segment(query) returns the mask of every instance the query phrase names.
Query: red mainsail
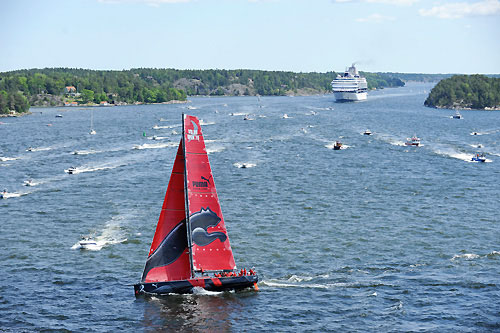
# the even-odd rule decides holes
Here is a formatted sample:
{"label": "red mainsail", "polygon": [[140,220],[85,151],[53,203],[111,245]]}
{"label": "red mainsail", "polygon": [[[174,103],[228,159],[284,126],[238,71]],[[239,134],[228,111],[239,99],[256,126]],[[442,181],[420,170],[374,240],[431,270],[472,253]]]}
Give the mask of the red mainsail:
{"label": "red mainsail", "polygon": [[232,270],[236,267],[220,206],[208,157],[199,121],[195,116],[184,115],[183,128],[187,196],[187,206],[189,210],[189,224],[191,231],[189,242],[192,246],[191,251],[192,267],[194,271]]}
{"label": "red mainsail", "polygon": [[184,154],[181,140],[174,164],[160,215],[142,278],[142,282],[146,283],[163,281],[182,280],[191,278],[191,269],[188,248],[185,203],[185,181],[184,177],[185,171]]}

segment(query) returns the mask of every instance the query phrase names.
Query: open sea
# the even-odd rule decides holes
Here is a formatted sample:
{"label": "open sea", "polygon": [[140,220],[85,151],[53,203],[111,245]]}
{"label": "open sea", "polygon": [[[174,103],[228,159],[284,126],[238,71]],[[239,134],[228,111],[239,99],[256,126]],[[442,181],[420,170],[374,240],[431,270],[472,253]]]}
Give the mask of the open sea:
{"label": "open sea", "polygon": [[[88,332],[142,331],[225,332],[259,331],[290,332],[500,332],[500,112],[463,111],[464,120],[450,119],[453,111],[427,108],[422,105],[433,84],[411,84],[405,87],[370,92],[367,102],[335,104],[333,95],[298,97],[251,97],[191,98],[189,104],[80,108],[32,108],[33,115],[16,118],[0,118],[0,190],[9,190],[0,204],[0,331],[14,332],[35,331]],[[135,298],[132,285],[140,280],[180,139],[182,112],[202,118],[202,127],[227,228],[238,269],[255,267],[260,277],[259,292],[215,293],[197,289],[193,295]],[[81,236],[93,236],[98,244],[91,251],[77,248]],[[422,147],[406,147],[404,141],[415,134],[422,139]],[[487,153],[486,164],[470,161],[476,151]],[[91,113],[97,134],[89,136]],[[340,152],[332,149],[336,139],[343,142]],[[73,165],[78,171],[71,176],[64,171]],[[374,133],[370,136],[361,135],[367,128]],[[22,184],[31,178],[33,187]]]}

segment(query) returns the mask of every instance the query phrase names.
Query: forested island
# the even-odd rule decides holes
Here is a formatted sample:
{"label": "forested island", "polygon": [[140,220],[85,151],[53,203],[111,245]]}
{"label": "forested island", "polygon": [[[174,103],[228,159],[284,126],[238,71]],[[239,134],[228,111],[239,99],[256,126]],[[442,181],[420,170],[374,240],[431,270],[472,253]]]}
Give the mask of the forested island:
{"label": "forested island", "polygon": [[[336,72],[316,73],[300,73],[281,71],[243,70],[197,70],[151,69],[146,68],[117,71],[59,68],[46,68],[15,71],[0,73],[0,114],[19,113],[28,111],[30,106],[98,105],[120,105],[136,103],[165,103],[171,101],[185,101],[188,96],[205,95],[212,96],[271,95],[275,96],[286,95],[304,95],[329,93],[331,89],[330,83],[336,76]],[[367,79],[369,89],[404,86],[404,82],[392,74],[361,72]]]}
{"label": "forested island", "polygon": [[465,109],[500,110],[500,78],[490,77],[482,75],[455,75],[450,78],[442,80],[433,88],[424,103],[424,106],[440,108]]}

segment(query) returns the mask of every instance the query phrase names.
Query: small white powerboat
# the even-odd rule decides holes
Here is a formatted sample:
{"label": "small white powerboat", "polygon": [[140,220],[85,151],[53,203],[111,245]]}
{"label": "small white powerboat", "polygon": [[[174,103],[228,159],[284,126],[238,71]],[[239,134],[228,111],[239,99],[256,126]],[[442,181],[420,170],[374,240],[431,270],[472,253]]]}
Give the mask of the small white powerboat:
{"label": "small white powerboat", "polygon": [[88,248],[97,246],[97,242],[89,237],[83,237],[82,240],[78,241],[80,242],[78,243],[81,249],[88,249]]}
{"label": "small white powerboat", "polygon": [[407,138],[407,141],[405,143],[406,146],[420,146],[421,144],[421,139],[414,135],[413,137],[409,138]]}
{"label": "small white powerboat", "polygon": [[69,174],[74,174],[77,170],[77,168],[75,167],[71,167],[66,170],[65,171]]}
{"label": "small white powerboat", "polygon": [[370,135],[373,133],[368,129],[364,131],[363,134],[364,135]]}

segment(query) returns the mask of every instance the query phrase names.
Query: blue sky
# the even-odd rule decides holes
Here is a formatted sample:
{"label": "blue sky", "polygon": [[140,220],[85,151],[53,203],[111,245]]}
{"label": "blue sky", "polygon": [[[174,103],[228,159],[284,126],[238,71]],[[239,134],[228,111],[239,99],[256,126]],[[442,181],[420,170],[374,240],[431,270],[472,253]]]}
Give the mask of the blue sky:
{"label": "blue sky", "polygon": [[242,0],[1,0],[0,5],[0,71],[30,68],[59,67],[70,67],[117,70],[144,67],[190,69],[257,69],[308,72],[341,71],[355,61],[360,70],[374,72],[437,73],[500,73],[500,0]]}

